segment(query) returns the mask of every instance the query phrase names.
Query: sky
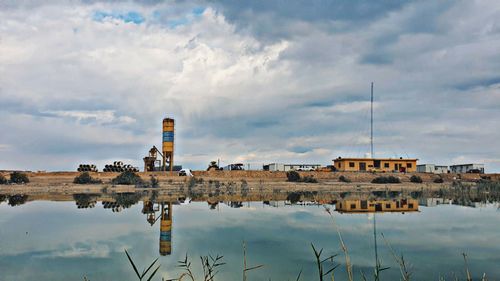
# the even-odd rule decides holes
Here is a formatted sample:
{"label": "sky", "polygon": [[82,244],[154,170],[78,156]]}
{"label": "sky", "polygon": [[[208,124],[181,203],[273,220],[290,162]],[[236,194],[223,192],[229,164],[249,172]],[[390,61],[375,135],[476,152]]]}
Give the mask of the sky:
{"label": "sky", "polygon": [[187,168],[205,169],[210,161],[220,159],[222,165],[237,162],[249,163],[255,168],[270,162],[316,163],[327,165],[336,157],[363,157],[370,151],[370,83],[374,82],[374,144],[376,157],[416,157],[420,163],[453,164],[477,162],[485,164],[487,172],[500,172],[500,36],[500,3],[494,0],[432,1],[362,1],[335,0],[327,1],[282,0],[231,1],[227,0],[187,1],[0,0],[0,169],[47,170],[74,170],[81,163],[93,163],[101,167],[118,159],[142,168],[142,159],[153,145],[161,147],[161,121],[165,116],[176,119],[175,161]]}

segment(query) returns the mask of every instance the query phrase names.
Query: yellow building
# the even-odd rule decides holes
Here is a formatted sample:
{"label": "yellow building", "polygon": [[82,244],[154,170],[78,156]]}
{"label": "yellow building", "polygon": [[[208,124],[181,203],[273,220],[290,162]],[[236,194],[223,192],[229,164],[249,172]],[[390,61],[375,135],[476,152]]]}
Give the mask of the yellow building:
{"label": "yellow building", "polygon": [[413,212],[418,211],[418,201],[414,199],[371,200],[350,199],[352,200],[340,200],[336,203],[335,207],[336,211],[343,213],[363,213],[386,212]]}
{"label": "yellow building", "polygon": [[416,172],[417,160],[419,159],[387,158],[343,158],[339,157],[333,160],[334,162],[334,167],[339,171],[369,171],[392,172]]}

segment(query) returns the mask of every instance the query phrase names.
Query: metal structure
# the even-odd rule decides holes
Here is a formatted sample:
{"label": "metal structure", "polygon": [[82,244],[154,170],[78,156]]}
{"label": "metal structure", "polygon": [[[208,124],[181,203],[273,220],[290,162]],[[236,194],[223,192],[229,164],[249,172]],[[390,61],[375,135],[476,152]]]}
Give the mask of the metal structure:
{"label": "metal structure", "polygon": [[155,147],[157,146],[153,146],[149,151],[149,155],[143,158],[144,162],[144,170],[145,172],[156,171],[157,169],[156,167],[161,165],[161,161],[157,159],[158,153],[163,159],[163,154]]}
{"label": "metal structure", "polygon": [[77,169],[78,172],[98,172],[96,165],[92,164],[80,164],[78,168]]}
{"label": "metal structure", "polygon": [[373,88],[374,84],[372,81],[371,86],[371,125],[370,130],[371,128],[370,134],[371,152],[370,158],[374,158],[373,138],[373,100],[374,102],[373,93]]}
{"label": "metal structure", "polygon": [[163,121],[163,131],[162,148],[163,156],[162,154],[163,162],[162,170],[166,171],[169,170],[172,172],[174,167],[174,119],[169,118],[165,118]]}
{"label": "metal structure", "polygon": [[114,161],[113,164],[107,164],[103,170],[103,172],[123,172],[127,171],[132,172],[139,172],[139,170],[137,167],[133,167],[133,166],[129,164],[125,164],[121,161]]}

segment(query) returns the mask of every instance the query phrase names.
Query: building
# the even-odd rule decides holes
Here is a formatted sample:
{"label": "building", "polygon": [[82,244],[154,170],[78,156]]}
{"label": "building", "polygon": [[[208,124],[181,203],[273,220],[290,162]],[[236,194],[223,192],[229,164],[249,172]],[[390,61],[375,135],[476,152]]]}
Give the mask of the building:
{"label": "building", "polygon": [[419,203],[416,199],[403,199],[381,200],[371,200],[349,199],[346,200],[340,200],[336,203],[335,208],[336,211],[342,213],[363,213],[386,212],[413,212],[418,211]]}
{"label": "building", "polygon": [[483,174],[484,172],[484,164],[460,164],[458,165],[451,165],[450,167],[450,171],[453,173],[479,173]]}
{"label": "building", "polygon": [[416,172],[417,162],[418,159],[388,158],[343,158],[339,157],[333,160],[334,162],[334,166],[337,171],[368,171],[391,172]]}
{"label": "building", "polygon": [[221,169],[230,171],[233,170],[244,170],[244,164],[240,163],[236,163],[234,164],[230,164],[226,166],[225,166]]}
{"label": "building", "polygon": [[268,171],[293,171],[291,170],[300,171],[312,171],[322,167],[321,166],[320,164],[290,164],[276,163],[272,163],[263,166],[263,170]]}
{"label": "building", "polygon": [[422,173],[428,173],[441,174],[448,173],[449,171],[448,166],[444,166],[432,164],[420,164],[422,165],[417,165],[417,172]]}

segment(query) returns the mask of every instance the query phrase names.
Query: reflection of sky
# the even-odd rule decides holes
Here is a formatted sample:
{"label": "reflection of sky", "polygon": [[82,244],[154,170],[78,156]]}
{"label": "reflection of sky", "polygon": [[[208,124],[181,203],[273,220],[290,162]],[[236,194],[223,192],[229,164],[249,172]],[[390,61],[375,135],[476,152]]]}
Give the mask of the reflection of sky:
{"label": "reflection of sky", "polygon": [[[114,213],[98,204],[94,209],[77,209],[74,203],[31,202],[22,206],[12,207],[5,204],[0,204],[0,280],[81,280],[85,274],[90,280],[128,280],[133,273],[122,250],[126,248],[142,266],[158,257],[159,225],[150,226],[141,212],[142,204]],[[209,210],[207,203],[194,203],[188,205],[174,206],[172,256],[160,257],[162,277],[176,277],[178,272],[177,261],[183,258],[186,253],[192,258],[195,269],[199,270],[199,256],[211,253],[224,255],[225,265],[221,272],[218,280],[240,280],[242,263],[242,240],[247,242],[249,265],[265,264],[264,268],[248,273],[252,280],[292,280],[303,269],[303,281],[315,278],[315,269],[310,243],[314,243],[317,248],[325,248],[326,254],[341,253],[336,233],[333,228],[331,220],[322,207],[312,206],[288,206],[279,208],[265,207],[260,203],[244,204],[243,208],[233,209],[221,204],[218,210]],[[494,206],[477,209],[457,206],[439,206],[432,208],[421,207],[420,213],[392,214],[376,214],[377,230],[385,235],[397,252],[402,252],[409,263],[414,267],[414,279],[438,279],[439,274],[462,274],[464,269],[461,252],[468,252],[471,271],[477,276],[486,271],[492,281],[500,278],[500,269],[496,266],[500,260],[500,238],[497,234],[500,220],[500,214]],[[350,252],[356,275],[363,269],[367,276],[371,274],[374,261],[372,224],[373,216],[362,214],[333,214]],[[398,280],[398,269],[382,239],[379,239],[380,253],[383,265],[391,266],[390,270],[383,273],[388,280]],[[343,279],[344,267],[339,267],[335,274],[338,280]],[[336,262],[343,263],[343,257],[339,254]]]}

